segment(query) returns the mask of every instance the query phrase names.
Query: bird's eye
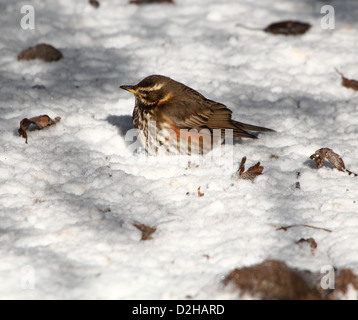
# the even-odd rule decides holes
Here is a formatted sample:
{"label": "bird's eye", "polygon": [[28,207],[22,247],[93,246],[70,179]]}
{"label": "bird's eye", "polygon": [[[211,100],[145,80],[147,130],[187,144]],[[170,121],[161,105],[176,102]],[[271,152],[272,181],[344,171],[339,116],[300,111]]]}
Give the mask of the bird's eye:
{"label": "bird's eye", "polygon": [[142,94],[148,95],[152,92],[148,90],[144,90],[140,92],[144,93]]}

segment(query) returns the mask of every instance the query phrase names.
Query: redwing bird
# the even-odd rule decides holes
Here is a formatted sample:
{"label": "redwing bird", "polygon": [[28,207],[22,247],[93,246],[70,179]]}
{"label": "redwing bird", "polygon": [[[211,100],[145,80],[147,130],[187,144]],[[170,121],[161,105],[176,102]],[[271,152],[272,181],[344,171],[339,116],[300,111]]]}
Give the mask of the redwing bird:
{"label": "redwing bird", "polygon": [[134,127],[139,130],[138,139],[150,154],[164,153],[175,154],[205,153],[223,141],[226,133],[231,131],[233,137],[255,138],[257,137],[249,132],[274,131],[268,128],[242,123],[231,119],[232,111],[222,104],[208,99],[198,92],[187,86],[168,77],[159,75],[150,75],[135,85],[123,85],[119,87],[135,94],[135,107],[132,115]]}

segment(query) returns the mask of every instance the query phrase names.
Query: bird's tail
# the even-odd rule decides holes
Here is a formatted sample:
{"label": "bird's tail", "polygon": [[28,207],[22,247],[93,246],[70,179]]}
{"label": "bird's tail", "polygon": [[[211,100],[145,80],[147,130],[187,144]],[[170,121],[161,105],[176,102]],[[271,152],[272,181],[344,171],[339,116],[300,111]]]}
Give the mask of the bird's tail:
{"label": "bird's tail", "polygon": [[235,121],[235,128],[236,126],[246,131],[266,132],[275,132],[275,130],[264,127],[257,126],[248,124]]}
{"label": "bird's tail", "polygon": [[233,121],[234,131],[234,136],[238,137],[257,138],[256,136],[246,131],[257,132],[275,132],[275,130],[264,127],[257,126],[239,122],[235,121]]}

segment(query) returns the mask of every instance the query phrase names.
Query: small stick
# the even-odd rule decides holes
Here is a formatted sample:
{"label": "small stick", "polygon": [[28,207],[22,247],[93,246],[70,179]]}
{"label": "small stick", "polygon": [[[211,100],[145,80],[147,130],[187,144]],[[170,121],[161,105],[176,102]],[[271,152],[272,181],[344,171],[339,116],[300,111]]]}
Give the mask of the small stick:
{"label": "small stick", "polygon": [[236,26],[241,27],[248,30],[257,31],[264,31],[264,28],[255,27],[251,27],[238,23],[237,22]]}
{"label": "small stick", "polygon": [[297,225],[282,226],[278,228],[275,229],[278,230],[282,230],[287,231],[287,229],[294,227],[304,227],[311,228],[319,230],[322,230],[328,232],[332,232],[332,230],[324,228],[318,227],[313,226],[305,224],[295,224]]}

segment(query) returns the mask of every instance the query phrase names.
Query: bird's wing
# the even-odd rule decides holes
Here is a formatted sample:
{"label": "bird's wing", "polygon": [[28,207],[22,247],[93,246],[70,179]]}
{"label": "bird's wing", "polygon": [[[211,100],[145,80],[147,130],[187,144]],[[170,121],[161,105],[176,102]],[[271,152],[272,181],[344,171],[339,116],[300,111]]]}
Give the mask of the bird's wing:
{"label": "bird's wing", "polygon": [[214,113],[213,110],[205,105],[205,98],[198,93],[198,95],[191,95],[189,100],[187,97],[181,97],[181,99],[175,99],[168,101],[165,105],[161,106],[161,110],[163,115],[174,123],[178,129],[196,129],[199,131],[204,128],[207,128],[206,124]]}
{"label": "bird's wing", "polygon": [[[203,96],[198,96],[194,99],[188,100],[172,101],[163,108],[163,114],[176,125],[178,129],[195,129],[199,131],[203,129],[208,129],[211,131],[215,129],[220,129],[222,130],[229,129],[233,130],[233,137],[241,137],[256,138],[255,136],[245,131],[251,128],[256,128],[259,129],[259,127],[252,126],[237,122],[231,119],[232,111],[224,105],[202,97]],[[245,125],[248,127],[243,127]],[[255,129],[251,131],[256,131]]]}

